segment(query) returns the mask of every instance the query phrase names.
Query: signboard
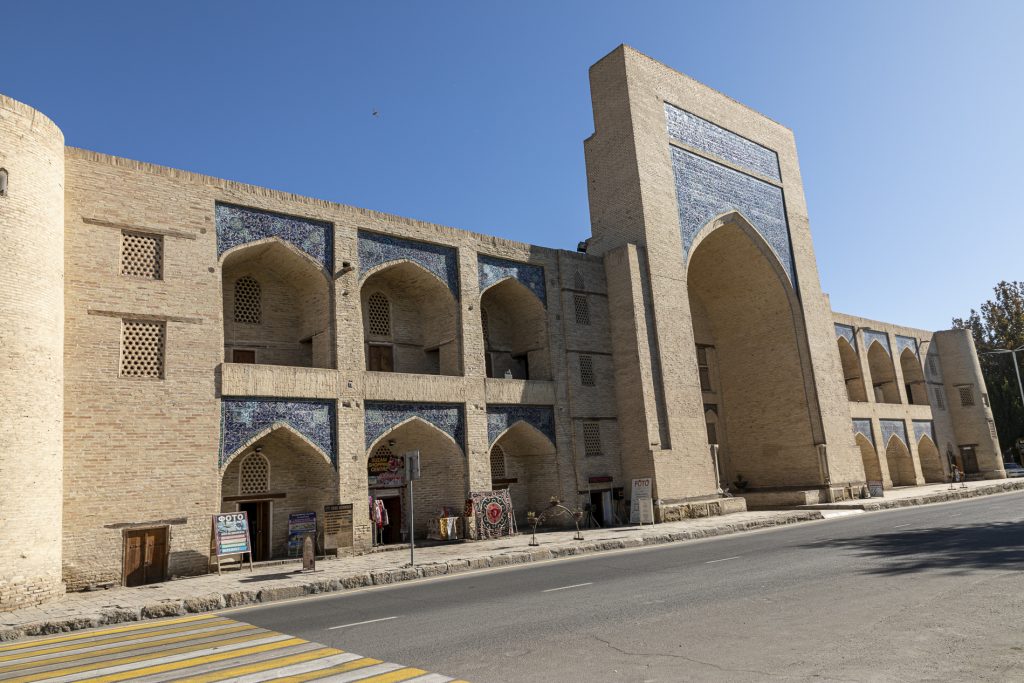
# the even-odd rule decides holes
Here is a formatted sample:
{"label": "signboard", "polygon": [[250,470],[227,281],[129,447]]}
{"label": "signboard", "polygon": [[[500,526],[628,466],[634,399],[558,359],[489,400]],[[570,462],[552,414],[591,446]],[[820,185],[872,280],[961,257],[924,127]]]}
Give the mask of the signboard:
{"label": "signboard", "polygon": [[289,557],[295,557],[301,555],[303,544],[303,540],[307,534],[311,534],[315,539],[316,533],[316,512],[289,513],[288,524],[288,533],[287,548]]}
{"label": "signboard", "polygon": [[641,498],[638,505],[639,511],[639,524],[654,524],[653,500],[650,498]]}
{"label": "signboard", "polygon": [[222,572],[220,559],[222,556],[248,553],[250,568],[252,570],[252,549],[247,514],[243,511],[230,513],[223,513],[212,516],[211,549],[211,554],[217,558],[218,573]]}
{"label": "signboard", "polygon": [[353,503],[346,504],[328,505],[324,506],[324,542],[325,550],[335,550],[341,547],[352,547]]}
{"label": "signboard", "polygon": [[[651,478],[632,479],[630,523],[653,523],[652,480]],[[641,500],[647,500],[650,509],[649,518],[642,513]]]}
{"label": "signboard", "polygon": [[404,471],[405,467],[403,458],[399,456],[374,455],[369,458],[367,467],[368,481],[369,488],[399,488],[405,485]]}

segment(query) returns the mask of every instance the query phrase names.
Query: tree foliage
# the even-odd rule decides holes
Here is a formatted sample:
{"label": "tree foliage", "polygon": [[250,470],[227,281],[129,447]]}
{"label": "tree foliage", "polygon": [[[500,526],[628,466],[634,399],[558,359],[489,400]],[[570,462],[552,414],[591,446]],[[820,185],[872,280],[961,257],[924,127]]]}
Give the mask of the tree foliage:
{"label": "tree foliage", "polygon": [[[966,318],[953,318],[953,327],[969,330],[974,338],[987,387],[1001,445],[1004,450],[1014,445],[1018,438],[1024,437],[1024,411],[1013,360],[1010,353],[985,353],[991,351],[1015,349],[1024,345],[1024,282],[1014,282],[1000,281],[994,289],[994,298],[982,304],[980,312],[972,309]],[[1016,354],[1018,363],[1024,364],[1024,349]]]}

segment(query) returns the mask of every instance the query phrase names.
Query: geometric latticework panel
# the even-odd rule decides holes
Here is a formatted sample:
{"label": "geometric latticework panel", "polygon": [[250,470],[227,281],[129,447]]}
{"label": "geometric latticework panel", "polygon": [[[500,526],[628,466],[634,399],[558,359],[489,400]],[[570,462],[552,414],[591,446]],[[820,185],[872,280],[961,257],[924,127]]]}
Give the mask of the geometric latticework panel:
{"label": "geometric latticework panel", "polygon": [[595,376],[592,356],[588,355],[579,355],[579,364],[581,383],[584,386],[595,386]]}
{"label": "geometric latticework panel", "polygon": [[162,278],[163,236],[124,231],[122,235],[121,256],[121,275],[158,280]]}
{"label": "geometric latticework panel", "polygon": [[575,323],[581,325],[590,325],[590,319],[588,299],[584,295],[576,294],[573,297]]}
{"label": "geometric latticework panel", "polygon": [[258,281],[249,276],[245,276],[235,281],[234,294],[234,323],[258,324],[261,322],[261,289]]}
{"label": "geometric latticework panel", "polygon": [[368,332],[370,335],[380,337],[391,337],[390,312],[390,305],[389,301],[385,295],[379,292],[374,292],[368,297],[367,306]]}
{"label": "geometric latticework panel", "polygon": [[600,432],[600,424],[596,422],[583,422],[582,429],[585,456],[601,456],[602,450]]}
{"label": "geometric latticework panel", "polygon": [[490,455],[491,475],[492,480],[499,479],[504,479],[506,476],[505,461],[505,455],[500,445],[496,444],[492,447]]}
{"label": "geometric latticework panel", "polygon": [[266,457],[259,453],[252,453],[245,458],[241,465],[239,493],[243,495],[263,494],[269,492],[269,463]]}
{"label": "geometric latticework panel", "polygon": [[165,338],[165,323],[161,321],[136,321],[122,320],[122,336],[120,372],[121,376],[134,377],[164,378]]}

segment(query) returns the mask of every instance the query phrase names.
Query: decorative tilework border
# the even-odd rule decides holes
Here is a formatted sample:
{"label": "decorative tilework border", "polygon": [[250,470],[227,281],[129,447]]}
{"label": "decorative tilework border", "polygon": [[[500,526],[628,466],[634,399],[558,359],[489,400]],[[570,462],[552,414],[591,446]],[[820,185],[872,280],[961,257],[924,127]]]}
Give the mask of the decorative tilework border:
{"label": "decorative tilework border", "polygon": [[478,254],[478,267],[479,287],[481,292],[492,285],[502,280],[510,277],[517,280],[535,294],[546,307],[546,287],[543,267],[535,265],[506,260],[480,254]]}
{"label": "decorative tilework border", "polygon": [[891,357],[892,355],[888,334],[879,331],[871,330],[864,330],[863,333],[866,347],[869,348],[872,342],[876,341],[880,343],[882,347]]}
{"label": "decorative tilework border", "polygon": [[857,351],[857,347],[855,333],[855,328],[852,326],[836,323],[834,325],[837,338],[845,338],[850,344],[853,349]]}
{"label": "decorative tilework border", "polygon": [[913,427],[915,436],[915,440],[919,443],[924,436],[928,436],[930,440],[934,443],[936,442],[934,431],[933,420],[913,420]]}
{"label": "decorative tilework border", "polygon": [[749,221],[775,253],[791,282],[795,282],[792,252],[782,190],[763,181],[677,148],[671,148],[681,232],[684,254],[688,254],[696,236],[705,225],[717,216],[737,210]]}
{"label": "decorative tilework border", "polygon": [[900,438],[904,444],[909,446],[909,441],[907,437],[906,426],[904,420],[879,420],[879,423],[883,439],[883,444],[887,447],[890,439],[894,434]]}
{"label": "decorative tilework border", "polygon": [[916,338],[896,335],[896,355],[902,354],[903,350],[910,348],[916,356],[918,353],[918,343]]}
{"label": "decorative tilework border", "polygon": [[220,465],[250,439],[276,423],[285,423],[313,443],[329,457],[333,465],[337,466],[336,429],[336,405],[334,401],[297,399],[229,398],[223,398],[221,402],[222,417],[219,461]]}
{"label": "decorative tilework border", "polygon": [[418,264],[447,284],[456,300],[460,298],[457,251],[452,247],[405,239],[359,230],[358,235],[358,247],[360,278],[365,277],[366,273],[377,266],[393,261],[407,260]]}
{"label": "decorative tilework border", "polygon": [[499,405],[487,405],[487,421],[489,445],[492,445],[499,436],[515,423],[521,421],[535,428],[547,437],[554,445],[556,440],[555,435],[553,406]]}
{"label": "decorative tilework border", "polygon": [[875,445],[872,427],[871,426],[871,419],[860,419],[856,418],[852,420],[852,430],[854,434],[862,434],[866,438],[874,445]]}
{"label": "decorative tilework border", "polygon": [[333,223],[296,217],[227,204],[216,203],[215,214],[218,257],[231,248],[270,237],[276,237],[292,244],[323,266],[329,273],[333,272]]}
{"label": "decorative tilework border", "polygon": [[668,133],[671,137],[699,150],[716,156],[733,164],[777,181],[781,180],[778,159],[776,152],[693,114],[666,103],[665,110]]}
{"label": "decorative tilework border", "polygon": [[413,417],[417,417],[433,425],[451,437],[465,453],[465,433],[464,404],[456,404],[367,401],[364,406],[365,447],[368,449],[372,443],[395,426]]}

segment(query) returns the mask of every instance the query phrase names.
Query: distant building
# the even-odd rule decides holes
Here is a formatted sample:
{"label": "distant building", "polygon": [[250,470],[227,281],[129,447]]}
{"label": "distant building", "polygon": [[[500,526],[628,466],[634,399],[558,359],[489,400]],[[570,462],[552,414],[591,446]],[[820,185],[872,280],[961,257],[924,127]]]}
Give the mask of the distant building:
{"label": "distant building", "polygon": [[[374,540],[367,496],[379,497],[391,523],[377,534],[380,542],[402,541],[403,492],[387,485],[389,459],[418,448],[423,464],[415,501],[421,533],[442,508],[460,512],[469,493],[508,487],[518,516],[548,507],[551,497],[590,508],[601,524],[625,520],[631,479],[652,477],[657,520],[860,496],[862,491],[945,481],[953,461],[974,478],[1005,477],[985,387],[971,338],[965,331],[928,332],[834,313],[820,287],[793,136],[787,128],[627,47],[619,47],[590,69],[596,132],[585,141],[593,233],[583,253],[530,245],[64,146],[61,130],[40,112],[0,97],[0,164],[8,181],[0,201],[5,257],[0,273],[0,417],[5,428],[0,463],[0,609],[12,609],[93,584],[146,582],[208,570],[211,514],[244,509],[250,516],[257,559],[285,554],[289,514],[353,503],[353,531],[342,539],[343,552],[364,550]],[[710,443],[719,446],[719,482]],[[738,496],[719,498],[719,485]]]}

